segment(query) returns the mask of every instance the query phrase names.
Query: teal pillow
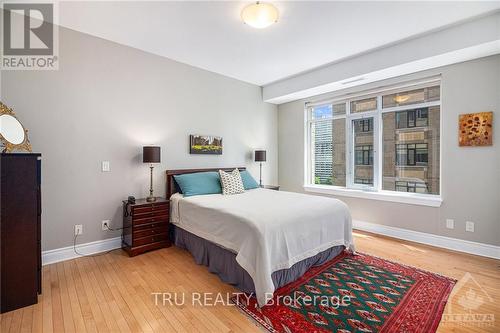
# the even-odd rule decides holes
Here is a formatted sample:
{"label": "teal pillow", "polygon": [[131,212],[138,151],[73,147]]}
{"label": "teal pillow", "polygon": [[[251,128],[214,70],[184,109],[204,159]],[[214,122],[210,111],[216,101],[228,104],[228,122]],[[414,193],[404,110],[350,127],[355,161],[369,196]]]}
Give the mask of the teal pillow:
{"label": "teal pillow", "polygon": [[256,181],[251,175],[248,171],[244,170],[245,171],[241,171],[240,173],[244,187],[245,190],[254,189],[259,187],[259,185]]}
{"label": "teal pillow", "polygon": [[201,172],[199,173],[195,173],[179,175],[174,175],[174,178],[182,193],[186,197],[198,195],[213,194],[217,194],[222,193],[219,174],[216,172]]}

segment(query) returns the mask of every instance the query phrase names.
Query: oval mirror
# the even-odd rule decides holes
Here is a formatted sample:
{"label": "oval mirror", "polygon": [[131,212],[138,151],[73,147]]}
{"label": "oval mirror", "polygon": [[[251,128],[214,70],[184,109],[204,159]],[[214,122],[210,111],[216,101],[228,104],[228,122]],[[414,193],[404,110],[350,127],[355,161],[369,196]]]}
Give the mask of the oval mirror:
{"label": "oval mirror", "polygon": [[2,153],[8,153],[18,151],[23,151],[32,152],[32,147],[28,137],[28,133],[15,115],[14,111],[1,102],[0,103],[0,146],[2,149]]}
{"label": "oval mirror", "polygon": [[25,138],[25,132],[23,127],[19,121],[13,116],[4,114],[0,116],[0,133],[4,138],[8,142],[15,145],[18,145],[24,142]]}

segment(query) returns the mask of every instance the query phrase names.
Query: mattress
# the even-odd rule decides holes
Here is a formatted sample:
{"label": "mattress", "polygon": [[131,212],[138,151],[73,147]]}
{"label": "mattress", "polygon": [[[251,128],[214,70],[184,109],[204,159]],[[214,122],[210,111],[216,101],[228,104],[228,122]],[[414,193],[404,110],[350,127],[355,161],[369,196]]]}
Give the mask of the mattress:
{"label": "mattress", "polygon": [[260,305],[264,305],[272,297],[275,287],[272,278],[272,273],[283,269],[287,269],[299,262],[335,246],[342,246],[353,252],[352,227],[350,214],[346,204],[336,199],[289,192],[268,190],[259,188],[236,195],[223,195],[219,194],[185,197],[175,193],[171,198],[171,223],[193,234],[216,244],[236,254],[236,260],[240,266],[244,268],[253,279],[257,299]]}

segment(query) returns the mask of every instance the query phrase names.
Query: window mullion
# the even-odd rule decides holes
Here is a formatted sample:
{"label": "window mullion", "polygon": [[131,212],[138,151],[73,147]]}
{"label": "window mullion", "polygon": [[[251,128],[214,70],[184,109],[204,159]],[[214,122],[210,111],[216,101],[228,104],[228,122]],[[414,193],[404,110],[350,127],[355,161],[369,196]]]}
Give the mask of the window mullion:
{"label": "window mullion", "polygon": [[354,163],[354,151],[353,142],[351,142],[352,138],[351,114],[350,101],[346,101],[346,126],[345,130],[346,134],[345,133],[346,139],[345,137],[346,147],[346,188],[352,188],[353,182],[353,175],[352,171]]}
{"label": "window mullion", "polygon": [[383,148],[382,135],[383,131],[382,114],[382,95],[377,95],[377,113],[374,117],[374,141],[375,145],[374,150],[374,186],[377,191],[381,191],[382,187],[382,183],[383,155]]}

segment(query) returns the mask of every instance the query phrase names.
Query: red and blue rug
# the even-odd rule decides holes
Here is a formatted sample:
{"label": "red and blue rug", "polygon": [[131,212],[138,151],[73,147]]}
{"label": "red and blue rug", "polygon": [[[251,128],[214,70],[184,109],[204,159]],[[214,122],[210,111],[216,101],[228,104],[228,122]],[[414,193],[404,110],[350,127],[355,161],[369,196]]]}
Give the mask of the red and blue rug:
{"label": "red and blue rug", "polygon": [[449,295],[456,281],[446,277],[364,254],[349,254],[345,252],[324,265],[311,269],[300,279],[277,290],[269,304],[261,308],[257,306],[255,297],[247,298],[243,295],[233,298],[233,302],[248,315],[270,332],[337,332],[341,333],[368,332],[436,332]]}

